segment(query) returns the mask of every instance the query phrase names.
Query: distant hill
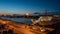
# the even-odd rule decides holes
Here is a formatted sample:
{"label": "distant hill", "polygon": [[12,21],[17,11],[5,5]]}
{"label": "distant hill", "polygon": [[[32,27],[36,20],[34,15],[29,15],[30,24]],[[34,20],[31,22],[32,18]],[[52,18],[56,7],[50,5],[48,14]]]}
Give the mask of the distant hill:
{"label": "distant hill", "polygon": [[36,12],[33,14],[41,14],[37,12]]}
{"label": "distant hill", "polygon": [[44,13],[43,13],[36,12],[32,14],[36,14],[43,15],[45,14],[52,15],[60,15],[60,12],[50,12]]}

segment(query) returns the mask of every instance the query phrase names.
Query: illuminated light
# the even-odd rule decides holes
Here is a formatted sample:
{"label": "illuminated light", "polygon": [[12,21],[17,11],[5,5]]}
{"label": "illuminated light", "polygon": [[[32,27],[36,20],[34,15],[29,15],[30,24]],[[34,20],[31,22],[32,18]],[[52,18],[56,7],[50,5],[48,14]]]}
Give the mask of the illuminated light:
{"label": "illuminated light", "polygon": [[44,30],[46,29],[41,29],[42,32],[46,31]]}
{"label": "illuminated light", "polygon": [[29,16],[31,14],[27,13],[26,12],[26,16]]}
{"label": "illuminated light", "polygon": [[32,29],[37,29],[35,27]]}
{"label": "illuminated light", "polygon": [[7,22],[5,21],[1,22],[4,24],[7,24]]}
{"label": "illuminated light", "polygon": [[52,19],[52,17],[48,16],[44,17],[42,15],[39,19],[41,20],[39,21],[51,21]]}

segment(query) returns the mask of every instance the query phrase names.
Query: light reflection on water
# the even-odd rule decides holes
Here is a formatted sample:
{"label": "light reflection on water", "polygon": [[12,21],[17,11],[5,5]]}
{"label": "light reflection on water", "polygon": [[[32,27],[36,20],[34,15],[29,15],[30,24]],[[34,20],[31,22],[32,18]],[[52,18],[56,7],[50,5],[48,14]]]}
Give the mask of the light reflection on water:
{"label": "light reflection on water", "polygon": [[25,18],[10,18],[4,17],[0,17],[1,18],[9,20],[12,20],[18,22],[26,23],[27,24],[31,24],[31,22],[32,24],[31,19]]}

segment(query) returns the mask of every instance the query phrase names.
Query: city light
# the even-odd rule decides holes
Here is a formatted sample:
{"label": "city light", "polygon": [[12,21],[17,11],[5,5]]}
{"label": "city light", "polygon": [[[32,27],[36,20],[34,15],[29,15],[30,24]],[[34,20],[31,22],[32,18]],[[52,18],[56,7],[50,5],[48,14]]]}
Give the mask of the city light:
{"label": "city light", "polygon": [[29,16],[31,14],[27,13],[26,12],[26,16]]}

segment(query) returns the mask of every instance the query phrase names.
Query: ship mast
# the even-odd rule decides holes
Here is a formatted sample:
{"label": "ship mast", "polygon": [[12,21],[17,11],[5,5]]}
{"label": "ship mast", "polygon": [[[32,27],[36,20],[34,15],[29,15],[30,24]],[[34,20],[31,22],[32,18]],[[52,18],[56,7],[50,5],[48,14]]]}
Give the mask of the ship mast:
{"label": "ship mast", "polygon": [[46,16],[48,12],[47,13],[48,10],[46,8],[45,13]]}

